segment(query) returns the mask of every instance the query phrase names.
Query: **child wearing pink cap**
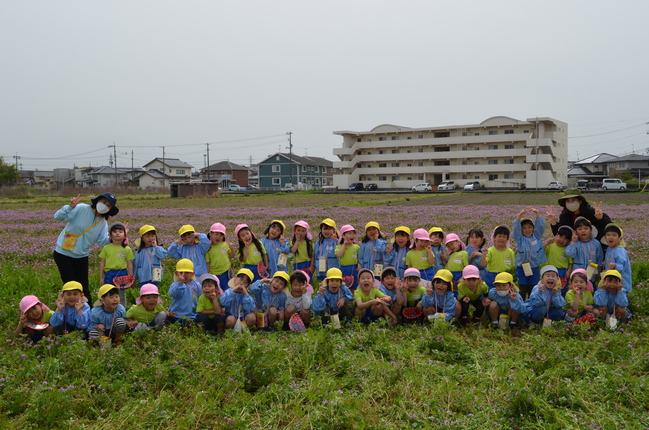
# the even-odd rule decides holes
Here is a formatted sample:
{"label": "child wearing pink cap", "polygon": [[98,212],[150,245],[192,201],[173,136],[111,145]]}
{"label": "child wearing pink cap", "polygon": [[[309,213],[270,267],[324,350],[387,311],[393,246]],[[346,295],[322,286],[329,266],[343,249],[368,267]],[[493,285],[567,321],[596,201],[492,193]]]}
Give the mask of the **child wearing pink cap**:
{"label": "child wearing pink cap", "polygon": [[427,231],[424,229],[418,229],[413,232],[414,243],[411,245],[412,249],[406,254],[406,263],[409,268],[414,268],[419,270],[421,278],[428,281],[432,281],[436,272],[435,265],[436,258],[432,250],[431,241]]}
{"label": "child wearing pink cap", "polygon": [[588,288],[589,283],[586,270],[582,269],[577,269],[570,275],[570,287],[565,297],[566,303],[563,308],[566,312],[565,317],[566,321],[573,321],[588,314],[595,316],[600,316],[599,309],[595,307],[594,298],[593,293]]}
{"label": "child wearing pink cap", "polygon": [[168,313],[162,304],[157,286],[151,283],[140,286],[140,295],[136,300],[136,304],[130,307],[126,313],[127,322],[127,326],[130,330],[139,331],[149,328],[161,328],[168,317],[174,317],[173,313]]}
{"label": "child wearing pink cap", "polygon": [[284,234],[286,227],[283,221],[275,218],[269,225],[264,232],[264,236],[260,240],[266,250],[268,259],[268,273],[271,278],[279,270],[288,271],[287,262],[288,255],[291,251],[288,241],[285,239]]}
{"label": "child wearing pink cap", "polygon": [[268,261],[267,252],[263,244],[257,239],[255,235],[250,229],[247,224],[240,224],[235,227],[235,235],[238,240],[239,248],[238,252],[242,267],[251,271],[254,277],[253,282],[260,279],[259,271],[258,267],[260,263],[267,268],[269,267]]}
{"label": "child wearing pink cap", "polygon": [[293,236],[291,242],[291,251],[295,256],[293,268],[296,270],[303,270],[313,274],[315,270],[314,248],[313,239],[311,234],[309,225],[306,221],[300,220],[294,224]]}
{"label": "child wearing pink cap", "polygon": [[468,313],[470,305],[474,307],[473,317],[470,323],[478,323],[487,308],[491,302],[488,297],[488,287],[486,283],[481,280],[478,267],[471,265],[467,265],[462,272],[462,278],[458,285],[458,300],[456,303],[456,314],[460,316],[460,324],[465,327],[468,323]]}
{"label": "child wearing pink cap", "polygon": [[231,246],[226,240],[226,227],[222,224],[218,222],[212,225],[207,236],[210,241],[211,245],[210,249],[205,255],[209,273],[214,275],[219,279],[219,283],[227,288],[227,284],[230,279],[231,259],[234,258],[234,252]]}
{"label": "child wearing pink cap", "polygon": [[54,333],[54,328],[48,323],[54,312],[45,305],[34,295],[29,295],[22,298],[19,304],[21,314],[14,334],[18,337],[24,334],[33,342],[37,342],[44,337]]}
{"label": "child wearing pink cap", "polygon": [[356,231],[352,225],[347,224],[342,227],[341,226],[339,243],[335,249],[335,253],[340,262],[340,269],[342,272],[343,277],[349,276],[353,276],[354,280],[351,289],[355,288],[358,284],[357,274],[360,267],[358,257],[359,257],[360,247],[356,242]]}
{"label": "child wearing pink cap", "polygon": [[453,275],[454,294],[457,298],[457,284],[462,276],[462,272],[465,267],[469,265],[468,253],[464,249],[464,243],[462,243],[458,235],[454,233],[449,233],[445,239],[445,243],[447,250],[442,256],[445,264],[445,269],[450,271]]}

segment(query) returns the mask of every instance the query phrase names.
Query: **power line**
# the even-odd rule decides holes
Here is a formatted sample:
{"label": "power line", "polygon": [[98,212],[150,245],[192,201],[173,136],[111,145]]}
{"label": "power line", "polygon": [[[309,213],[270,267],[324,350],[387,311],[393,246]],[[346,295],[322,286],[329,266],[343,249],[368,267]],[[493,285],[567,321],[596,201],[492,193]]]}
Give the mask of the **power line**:
{"label": "power line", "polygon": [[569,136],[569,139],[573,139],[589,137],[593,137],[597,136],[610,134],[635,128],[637,127],[644,126],[649,124],[649,122],[643,122],[643,123],[628,127],[616,130],[599,133],[590,135],[576,136]]}

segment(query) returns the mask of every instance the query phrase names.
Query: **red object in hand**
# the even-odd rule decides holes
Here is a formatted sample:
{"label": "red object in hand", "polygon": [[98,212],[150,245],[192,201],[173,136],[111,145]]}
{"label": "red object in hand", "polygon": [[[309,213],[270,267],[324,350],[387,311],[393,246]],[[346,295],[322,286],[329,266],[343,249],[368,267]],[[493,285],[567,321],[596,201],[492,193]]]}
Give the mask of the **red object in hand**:
{"label": "red object in hand", "polygon": [[123,276],[115,277],[113,279],[113,284],[116,286],[120,289],[127,289],[131,287],[133,285],[135,281],[135,277],[132,275],[125,275],[127,276]]}

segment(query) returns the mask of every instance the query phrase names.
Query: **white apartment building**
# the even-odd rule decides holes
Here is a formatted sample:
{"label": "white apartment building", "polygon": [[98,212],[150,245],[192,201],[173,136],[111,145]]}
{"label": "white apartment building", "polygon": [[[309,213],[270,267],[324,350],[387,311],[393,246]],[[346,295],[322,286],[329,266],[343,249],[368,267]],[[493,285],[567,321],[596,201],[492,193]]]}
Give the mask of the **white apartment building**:
{"label": "white apartment building", "polygon": [[529,118],[525,121],[503,116],[494,116],[479,124],[420,128],[403,127],[389,124],[380,125],[369,131],[360,132],[347,130],[333,132],[343,137],[343,148],[335,148],[332,153],[341,160],[334,163],[334,169],[339,169],[340,174],[334,174],[334,185],[344,189],[354,182],[375,183],[381,188],[410,188],[419,183],[426,182],[436,185],[446,180],[454,180],[459,188],[467,182],[478,180],[487,188],[546,188],[551,181],[567,182],[567,148],[568,124],[548,117]]}

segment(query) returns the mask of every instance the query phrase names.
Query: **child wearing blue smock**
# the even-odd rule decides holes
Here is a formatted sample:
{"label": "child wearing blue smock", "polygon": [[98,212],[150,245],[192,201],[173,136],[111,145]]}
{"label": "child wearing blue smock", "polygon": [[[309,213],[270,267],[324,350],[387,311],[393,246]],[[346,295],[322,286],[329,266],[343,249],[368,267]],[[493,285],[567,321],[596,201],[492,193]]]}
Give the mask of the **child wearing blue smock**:
{"label": "child wearing blue smock", "polygon": [[396,271],[396,277],[400,279],[404,279],[404,273],[407,268],[406,256],[411,246],[410,236],[411,230],[405,226],[401,226],[394,229],[394,240],[388,243],[386,247],[386,252],[384,261],[386,266],[394,267]]}
{"label": "child wearing blue smock", "polygon": [[465,251],[467,252],[470,264],[478,268],[481,279],[486,279],[486,268],[481,263],[487,252],[486,239],[482,230],[477,228],[472,228],[469,232],[467,237]]}
{"label": "child wearing blue smock", "polygon": [[290,247],[283,235],[286,227],[283,221],[275,219],[271,222],[264,232],[264,237],[260,239],[266,251],[268,260],[268,273],[271,278],[277,270],[287,271],[287,255],[291,252]]}
{"label": "child wearing blue smock", "polygon": [[286,301],[287,297],[284,291],[289,283],[290,277],[285,271],[277,271],[272,278],[265,278],[254,282],[250,287],[250,291],[255,297],[258,312],[263,312],[267,324],[272,327],[278,319],[284,320],[284,313],[286,306]]}
{"label": "child wearing blue smock", "polygon": [[561,287],[558,270],[554,266],[548,265],[541,268],[541,275],[539,283],[533,289],[528,300],[525,303],[528,314],[529,322],[536,324],[542,324],[545,318],[556,321],[560,321],[565,319],[565,312],[563,308],[566,304],[565,300],[560,291]]}
{"label": "child wearing blue smock", "polygon": [[513,276],[507,272],[502,272],[497,274],[494,280],[494,288],[490,289],[488,295],[489,302],[487,304],[489,317],[492,323],[492,327],[497,329],[499,326],[499,316],[505,314],[510,320],[510,327],[516,327],[521,316],[526,313],[525,303],[517,290],[517,286],[513,282]]}
{"label": "child wearing blue smock", "polygon": [[200,277],[203,273],[208,273],[205,255],[211,248],[211,244],[206,234],[202,233],[196,233],[194,227],[190,225],[184,225],[179,230],[179,238],[171,244],[167,253],[172,257],[178,259],[188,259],[192,261],[194,265],[194,269],[196,276]]}
{"label": "child wearing blue smock", "polygon": [[323,315],[326,311],[331,315],[339,315],[350,320],[353,316],[354,305],[352,292],[343,283],[341,269],[333,268],[327,271],[327,275],[320,285],[319,290],[312,302],[312,310],[317,314]]}
{"label": "child wearing blue smock", "polygon": [[603,270],[617,270],[622,276],[623,290],[627,293],[632,292],[632,279],[631,264],[627,252],[625,248],[626,244],[623,238],[623,233],[621,228],[615,224],[611,223],[605,227],[605,234],[601,241],[606,243],[608,246],[605,253],[604,264]]}
{"label": "child wearing blue smock", "polygon": [[193,262],[188,259],[182,259],[177,262],[175,274],[177,281],[171,284],[169,288],[169,295],[173,298],[168,312],[173,315],[168,318],[168,321],[174,323],[179,321],[185,323],[194,321],[196,317],[196,309],[202,289],[198,281],[196,281]]}
{"label": "child wearing blue smock", "polygon": [[163,274],[161,262],[167,256],[168,252],[158,242],[157,233],[155,227],[151,225],[144,225],[139,229],[138,233],[140,237],[140,242],[139,247],[135,254],[134,269],[134,274],[140,286],[149,283],[158,286],[163,278]]}
{"label": "child wearing blue smock", "polygon": [[99,291],[99,299],[95,304],[90,313],[90,319],[88,327],[88,336],[90,340],[102,336],[110,337],[111,339],[116,340],[126,332],[126,309],[120,304],[119,289],[115,286],[111,284],[104,284]]}
{"label": "child wearing blue smock", "polygon": [[565,251],[567,256],[573,258],[573,270],[581,268],[586,270],[589,276],[589,280],[594,282],[599,278],[598,269],[599,265],[603,262],[604,256],[600,242],[594,238],[591,221],[583,217],[579,217],[575,220],[573,236],[570,244],[567,246]]}
{"label": "child wearing blue smock", "polygon": [[601,316],[613,316],[617,319],[623,321],[629,318],[630,314],[628,307],[628,300],[627,295],[623,288],[622,275],[616,270],[607,270],[603,275],[601,286],[595,291],[594,298],[595,306],[598,307]]}
{"label": "child wearing blue smock", "polygon": [[426,288],[426,294],[422,299],[423,314],[430,318],[442,317],[449,323],[456,315],[456,299],[453,293],[453,275],[449,270],[443,269],[437,271],[431,285]]}
{"label": "child wearing blue smock", "polygon": [[384,256],[387,244],[380,230],[380,225],[376,222],[372,221],[367,223],[365,227],[365,235],[362,237],[361,242],[359,256],[359,261],[361,268],[368,269],[374,273],[376,277],[380,277],[380,273],[384,264]]}
{"label": "child wearing blue smock", "polygon": [[[524,299],[528,297],[534,285],[538,284],[540,271],[538,267],[548,259],[543,246],[542,237],[545,230],[545,223],[538,210],[530,207],[523,208],[513,222],[512,235],[517,244],[517,251],[515,259],[516,269],[516,273],[521,295]],[[535,217],[534,221],[529,218],[523,218],[524,214],[533,213]],[[525,274],[527,269],[528,275]]]}
{"label": "child wearing blue smock", "polygon": [[314,246],[316,278],[321,282],[326,276],[327,270],[331,268],[339,268],[340,265],[339,260],[335,253],[338,238],[335,221],[329,218],[326,218],[320,224],[320,231],[318,235],[318,240],[316,241]]}
{"label": "child wearing blue smock", "polygon": [[[435,258],[434,265],[434,272],[445,268],[445,263],[443,260],[442,256],[444,253],[444,248],[443,243],[445,238],[445,234],[442,228],[438,227],[433,227],[427,231],[430,239],[431,250]],[[422,279],[426,279],[428,280],[432,279],[432,275],[430,278],[426,277],[426,274],[422,273]]]}
{"label": "child wearing blue smock", "polygon": [[255,307],[255,299],[249,295],[248,288],[254,278],[254,274],[248,269],[242,267],[237,273],[229,282],[230,286],[219,299],[220,305],[224,307],[226,319],[225,328],[229,329],[234,328],[237,322],[243,323],[252,328],[256,324]]}

